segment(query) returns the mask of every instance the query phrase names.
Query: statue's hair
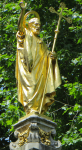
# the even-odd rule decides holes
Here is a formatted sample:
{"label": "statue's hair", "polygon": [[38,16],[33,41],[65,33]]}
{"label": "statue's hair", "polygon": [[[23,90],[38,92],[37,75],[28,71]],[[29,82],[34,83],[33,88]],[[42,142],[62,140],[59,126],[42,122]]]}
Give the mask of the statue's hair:
{"label": "statue's hair", "polygon": [[40,19],[38,18],[33,18],[29,20],[28,24],[34,23],[36,21],[40,22]]}

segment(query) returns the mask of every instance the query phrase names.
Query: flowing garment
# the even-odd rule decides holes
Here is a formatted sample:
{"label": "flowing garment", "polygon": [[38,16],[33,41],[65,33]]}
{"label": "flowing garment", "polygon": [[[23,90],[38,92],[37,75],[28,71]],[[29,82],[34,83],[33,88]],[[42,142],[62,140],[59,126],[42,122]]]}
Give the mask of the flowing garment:
{"label": "flowing garment", "polygon": [[49,105],[50,105],[54,102],[55,90],[61,83],[60,73],[59,70],[57,60],[57,58],[53,64],[53,60],[52,63],[51,63],[49,75],[46,88],[45,93],[44,92],[45,85],[47,77],[50,60],[49,53],[45,44],[40,38],[33,35],[33,33],[28,30],[25,29],[25,33],[21,35],[17,31],[17,49],[16,68],[16,78],[18,81],[18,99],[22,104],[26,110],[27,113],[34,111],[38,111],[39,112],[42,100],[43,94],[45,94],[42,108],[42,112],[46,111]]}

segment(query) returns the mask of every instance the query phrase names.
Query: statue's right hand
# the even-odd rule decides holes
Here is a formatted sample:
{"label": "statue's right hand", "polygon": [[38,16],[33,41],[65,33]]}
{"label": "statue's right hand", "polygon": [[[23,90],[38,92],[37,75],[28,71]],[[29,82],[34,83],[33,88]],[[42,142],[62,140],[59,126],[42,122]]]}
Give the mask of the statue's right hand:
{"label": "statue's right hand", "polygon": [[22,0],[19,5],[21,8],[22,9],[26,9],[27,3],[24,4]]}

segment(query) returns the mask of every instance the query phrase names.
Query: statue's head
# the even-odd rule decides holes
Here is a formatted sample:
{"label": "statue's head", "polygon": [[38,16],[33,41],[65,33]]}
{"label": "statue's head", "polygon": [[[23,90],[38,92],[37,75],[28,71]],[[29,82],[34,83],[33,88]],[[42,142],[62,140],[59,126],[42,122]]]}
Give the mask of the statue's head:
{"label": "statue's head", "polygon": [[39,36],[40,30],[40,26],[41,24],[39,19],[37,18],[34,18],[30,19],[30,20],[28,24],[29,29],[31,30],[33,34],[37,36],[38,34]]}

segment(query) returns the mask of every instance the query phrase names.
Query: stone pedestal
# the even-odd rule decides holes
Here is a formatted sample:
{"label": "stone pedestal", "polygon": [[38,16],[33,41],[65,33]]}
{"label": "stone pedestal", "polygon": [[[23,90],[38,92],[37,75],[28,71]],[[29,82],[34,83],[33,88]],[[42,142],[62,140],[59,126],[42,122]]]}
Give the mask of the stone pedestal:
{"label": "stone pedestal", "polygon": [[11,142],[10,145],[10,150],[61,150],[61,145],[60,141],[55,141],[54,138],[56,134],[56,129],[55,129],[57,125],[57,124],[51,121],[50,118],[45,117],[47,116],[43,116],[35,114],[30,114],[30,116],[27,116],[23,118],[17,123],[14,126],[15,130],[14,134],[16,138],[17,138],[19,139],[15,142]]}

